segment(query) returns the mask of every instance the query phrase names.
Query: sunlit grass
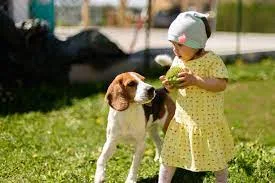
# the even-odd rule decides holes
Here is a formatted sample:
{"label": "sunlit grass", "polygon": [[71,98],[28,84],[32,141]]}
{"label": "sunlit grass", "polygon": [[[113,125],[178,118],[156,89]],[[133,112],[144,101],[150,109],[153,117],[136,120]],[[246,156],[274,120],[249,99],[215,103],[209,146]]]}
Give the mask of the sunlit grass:
{"label": "sunlit grass", "polygon": [[[90,88],[79,88],[79,95],[72,95],[70,88],[65,90],[47,88],[32,90],[36,92],[25,96],[23,107],[27,109],[17,113],[3,114],[0,118],[0,182],[92,182],[95,170],[95,164],[105,140],[105,132],[108,107],[104,100],[104,92],[90,93]],[[237,146],[237,155],[230,165],[230,182],[249,182],[253,181],[272,182],[275,178],[274,156],[275,138],[275,82],[273,78],[274,68],[264,64],[256,66],[229,66],[230,73],[247,72],[248,77],[241,77],[230,81],[225,97],[225,112]],[[131,148],[125,145],[120,145],[117,151],[107,166],[107,182],[124,182],[130,166],[132,153]],[[139,181],[144,182],[152,182],[158,171],[158,163],[153,161],[154,149],[152,143],[148,138],[145,154],[139,172]],[[260,78],[252,72],[264,72],[265,77]],[[149,80],[155,86],[160,86],[159,80]],[[213,180],[213,176],[207,176],[208,182]]]}

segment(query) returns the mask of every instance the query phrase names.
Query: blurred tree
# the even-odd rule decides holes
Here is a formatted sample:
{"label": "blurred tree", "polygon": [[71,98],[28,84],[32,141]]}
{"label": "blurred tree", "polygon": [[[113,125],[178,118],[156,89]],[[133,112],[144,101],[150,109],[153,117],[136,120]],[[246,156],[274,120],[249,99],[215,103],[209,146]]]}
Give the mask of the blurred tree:
{"label": "blurred tree", "polygon": [[83,28],[87,28],[90,24],[91,26],[90,13],[90,4],[89,0],[84,0],[82,1],[81,14],[81,24],[85,27]]}
{"label": "blurred tree", "polygon": [[120,0],[119,10],[118,17],[118,22],[120,26],[125,26],[126,24],[126,12],[127,0]]}

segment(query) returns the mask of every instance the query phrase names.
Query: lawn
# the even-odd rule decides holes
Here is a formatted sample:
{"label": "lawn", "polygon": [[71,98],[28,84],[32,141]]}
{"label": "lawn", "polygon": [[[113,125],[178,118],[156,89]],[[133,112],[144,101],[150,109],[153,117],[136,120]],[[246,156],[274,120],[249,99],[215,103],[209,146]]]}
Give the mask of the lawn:
{"label": "lawn", "polygon": [[[22,92],[24,96],[16,106],[1,107],[3,112],[0,118],[0,182],[92,182],[95,170],[95,164],[105,140],[106,119],[108,111],[108,107],[104,100],[104,88],[100,85],[90,86],[75,86],[60,88],[45,86],[34,89],[27,89]],[[229,165],[230,177],[229,182],[275,182],[275,73],[275,66],[274,61],[267,61],[250,66],[241,64],[229,66],[231,77],[230,83],[226,91],[225,102],[225,112],[235,140],[236,148],[236,157]],[[119,145],[118,150],[107,165],[107,182],[123,182],[126,178],[131,161],[132,148],[124,145]],[[139,172],[139,182],[152,182],[158,173],[158,163],[153,161],[154,149],[151,141],[147,138],[147,148]],[[208,172],[204,182],[213,182],[213,176]],[[156,78],[149,81],[155,86],[161,86]],[[15,112],[7,113],[6,107]]]}

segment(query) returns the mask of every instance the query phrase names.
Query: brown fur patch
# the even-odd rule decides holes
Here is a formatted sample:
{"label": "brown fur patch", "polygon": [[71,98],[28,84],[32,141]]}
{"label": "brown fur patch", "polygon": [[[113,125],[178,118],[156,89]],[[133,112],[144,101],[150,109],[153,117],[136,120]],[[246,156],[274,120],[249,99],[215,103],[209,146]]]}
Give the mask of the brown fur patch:
{"label": "brown fur patch", "polygon": [[156,94],[155,98],[151,101],[150,105],[146,104],[143,105],[147,122],[148,122],[150,115],[153,115],[153,121],[155,121],[162,118],[165,114],[166,111],[165,106],[167,106],[168,117],[167,118],[165,122],[164,129],[165,133],[170,122],[174,116],[175,112],[175,104],[171,98],[168,95],[165,89],[163,88],[161,88],[156,90]]}
{"label": "brown fur patch", "polygon": [[[107,92],[105,97],[109,105],[116,110],[120,111],[124,111],[125,110],[129,107],[129,103],[133,102],[137,88],[138,80],[129,73],[122,73],[117,76],[112,82],[108,88]],[[132,73],[137,75],[138,78],[140,75],[136,73]]]}

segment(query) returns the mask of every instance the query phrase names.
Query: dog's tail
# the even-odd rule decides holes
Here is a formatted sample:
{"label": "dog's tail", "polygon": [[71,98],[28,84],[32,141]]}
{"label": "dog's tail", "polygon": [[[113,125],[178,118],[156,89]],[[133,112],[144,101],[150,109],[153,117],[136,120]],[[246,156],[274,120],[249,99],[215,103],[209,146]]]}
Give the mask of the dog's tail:
{"label": "dog's tail", "polygon": [[156,61],[154,62],[156,62],[163,67],[169,67],[171,66],[173,61],[172,62],[172,58],[168,55],[164,54],[159,54],[161,55],[157,55],[154,60]]}

